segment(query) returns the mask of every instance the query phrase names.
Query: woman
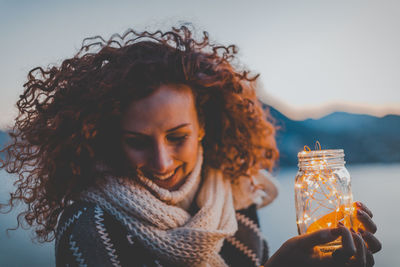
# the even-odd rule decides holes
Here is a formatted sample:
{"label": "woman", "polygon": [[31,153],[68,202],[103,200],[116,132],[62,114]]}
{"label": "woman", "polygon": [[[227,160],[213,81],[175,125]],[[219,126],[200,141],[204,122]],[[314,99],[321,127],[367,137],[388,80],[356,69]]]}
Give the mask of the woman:
{"label": "woman", "polygon": [[[21,199],[28,204],[28,210],[22,214],[29,225],[36,227],[37,237],[43,241],[56,240],[56,266],[217,266],[316,266],[373,266],[372,253],[380,249],[380,243],[373,235],[376,229],[368,209],[360,204],[360,219],[367,230],[360,235],[341,226],[290,239],[268,260],[268,248],[260,233],[256,209],[268,204],[276,197],[277,191],[264,169],[271,169],[278,155],[274,137],[275,129],[267,119],[255,96],[254,83],[258,76],[250,77],[247,71],[238,71],[234,66],[236,47],[211,44],[206,33],[197,41],[187,27],[164,32],[158,31],[154,33],[128,31],[122,36],[115,35],[107,42],[99,37],[88,39],[76,56],[49,70],[35,68],[29,74],[25,91],[18,102],[19,115],[12,133],[13,143],[6,148],[8,158],[2,165],[8,172],[19,174],[16,191],[11,197],[9,205]],[[333,240],[342,235],[343,247],[332,255],[322,257],[313,252],[313,247]]]}

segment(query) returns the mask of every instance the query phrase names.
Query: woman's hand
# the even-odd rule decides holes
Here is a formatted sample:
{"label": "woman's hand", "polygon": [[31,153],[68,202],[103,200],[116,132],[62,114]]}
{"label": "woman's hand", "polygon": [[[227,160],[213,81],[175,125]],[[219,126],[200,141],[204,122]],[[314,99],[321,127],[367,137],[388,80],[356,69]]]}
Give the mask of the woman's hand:
{"label": "woman's hand", "polygon": [[333,260],[337,262],[346,263],[346,264],[341,266],[374,266],[374,259],[372,254],[377,252],[381,250],[382,246],[380,242],[374,235],[377,230],[377,226],[372,220],[373,214],[363,203],[359,202],[355,202],[353,206],[357,209],[355,213],[356,219],[354,222],[356,230],[358,228],[357,234],[352,228],[351,230],[354,242],[357,248],[356,254],[352,256],[346,255],[343,253],[342,249],[335,251],[332,255]]}
{"label": "woman's hand", "polygon": [[358,228],[358,232],[361,233],[362,236],[367,245],[369,250],[373,253],[375,253],[381,250],[382,246],[380,242],[374,235],[375,234],[377,230],[377,226],[375,224],[372,220],[373,215],[372,213],[363,203],[359,202],[355,202],[354,205],[357,209],[356,215],[358,220],[362,224],[363,228]]}
{"label": "woman's hand", "polygon": [[311,233],[294,237],[286,241],[266,263],[264,267],[292,267],[296,266],[301,267],[334,266],[333,263],[332,257],[324,257],[320,252],[319,254],[315,246],[327,243],[335,240],[340,236],[342,236],[342,246],[341,255],[345,256],[347,255],[351,256],[355,254],[356,250],[350,230],[349,230],[344,227],[340,226],[336,228],[319,230]]}
{"label": "woman's hand", "polygon": [[[352,229],[345,228],[343,224],[339,224],[337,228],[327,229],[323,229],[315,232],[294,237],[285,242],[281,247],[265,264],[266,267],[285,266],[306,266],[315,267],[322,266],[326,267],[359,266],[374,266],[374,260],[372,254],[381,250],[381,244],[374,234],[378,228],[372,220],[372,213],[365,205],[360,202],[356,202],[355,205],[357,209],[357,218],[363,227],[359,227],[358,234]],[[342,247],[331,254],[323,254],[318,251],[315,246],[330,242],[338,238],[340,235],[342,238]]]}
{"label": "woman's hand", "polygon": [[372,254],[373,254],[381,250],[382,246],[380,242],[374,235],[377,230],[377,226],[372,220],[373,214],[363,203],[359,202],[354,202],[355,206],[357,210],[356,215],[358,221],[361,222],[362,226],[358,228],[358,233],[361,233],[362,238],[366,245],[367,261],[369,257],[373,259]]}

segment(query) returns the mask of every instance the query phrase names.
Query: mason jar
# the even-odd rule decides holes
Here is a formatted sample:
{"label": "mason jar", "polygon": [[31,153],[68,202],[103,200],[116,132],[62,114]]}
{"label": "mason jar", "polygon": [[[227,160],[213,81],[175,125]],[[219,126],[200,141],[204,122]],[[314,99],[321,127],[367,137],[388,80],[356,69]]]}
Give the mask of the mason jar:
{"label": "mason jar", "polygon": [[[310,233],[323,228],[335,228],[339,222],[342,222],[345,226],[349,228],[353,226],[353,210],[352,206],[353,200],[351,189],[351,183],[349,173],[345,167],[344,154],[343,149],[336,149],[332,150],[325,150],[303,151],[298,153],[298,171],[295,180],[295,201],[297,225],[299,234]],[[324,245],[319,246],[320,251],[325,252],[331,252],[341,246],[341,238]]]}

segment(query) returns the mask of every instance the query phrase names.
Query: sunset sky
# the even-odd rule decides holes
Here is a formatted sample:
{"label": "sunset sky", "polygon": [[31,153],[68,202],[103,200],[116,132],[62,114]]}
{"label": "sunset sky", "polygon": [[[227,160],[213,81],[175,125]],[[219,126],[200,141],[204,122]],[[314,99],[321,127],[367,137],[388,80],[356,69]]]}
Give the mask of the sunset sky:
{"label": "sunset sky", "polygon": [[0,129],[10,126],[16,113],[15,102],[23,90],[22,85],[26,80],[26,75],[31,68],[60,63],[62,59],[73,56],[86,36],[101,35],[107,38],[114,33],[123,33],[128,27],[140,30],[168,29],[183,22],[192,22],[198,31],[207,30],[212,40],[225,45],[233,43],[239,46],[239,60],[251,70],[261,74],[259,95],[262,100],[277,108],[293,119],[318,118],[332,111],[338,110],[382,116],[389,113],[400,114],[400,15],[400,1],[379,0],[364,0],[306,1],[302,0],[284,1],[214,1],[210,0],[196,1],[93,1],[22,1],[0,0],[0,78]]}

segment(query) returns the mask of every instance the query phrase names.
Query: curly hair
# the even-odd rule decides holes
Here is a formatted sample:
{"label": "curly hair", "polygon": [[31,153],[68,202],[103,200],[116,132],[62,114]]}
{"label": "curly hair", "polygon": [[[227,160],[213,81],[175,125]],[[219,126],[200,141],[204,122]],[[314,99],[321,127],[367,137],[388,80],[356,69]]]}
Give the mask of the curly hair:
{"label": "curly hair", "polygon": [[197,39],[189,28],[184,26],[165,32],[137,32],[130,29],[122,35],[115,34],[107,41],[98,36],[85,39],[81,48],[74,57],[64,60],[60,66],[53,66],[46,69],[37,66],[29,72],[24,91],[17,103],[19,112],[13,128],[10,132],[11,142],[2,150],[6,155],[0,166],[9,173],[19,175],[14,185],[18,188],[10,196],[9,202],[2,205],[12,207],[21,200],[27,204],[27,210],[18,215],[18,228],[24,218],[30,227],[34,227],[39,242],[53,241],[58,217],[65,207],[78,196],[80,192],[100,179],[96,172],[96,163],[104,162],[117,172],[123,158],[120,145],[120,122],[125,110],[132,101],[149,95],[162,84],[184,84],[190,87],[194,94],[200,122],[205,127],[205,136],[202,142],[206,166],[219,168],[233,180],[239,176],[248,175],[261,168],[272,168],[278,155],[275,139],[275,129],[266,111],[262,108],[255,95],[255,82],[259,75],[250,77],[247,70],[236,70],[234,62],[237,50],[235,45],[225,46],[211,43],[206,31]]}

